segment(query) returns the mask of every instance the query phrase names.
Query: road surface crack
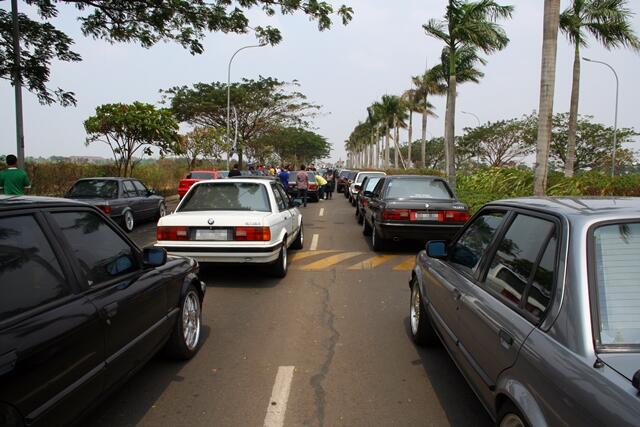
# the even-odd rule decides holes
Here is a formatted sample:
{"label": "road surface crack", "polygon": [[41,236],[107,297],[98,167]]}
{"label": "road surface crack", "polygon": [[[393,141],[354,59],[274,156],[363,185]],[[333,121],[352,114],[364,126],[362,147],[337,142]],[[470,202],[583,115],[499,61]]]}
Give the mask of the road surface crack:
{"label": "road surface crack", "polygon": [[[330,302],[330,293],[328,288],[320,285],[312,279],[310,285],[319,290],[322,294],[322,303],[321,320],[324,325],[330,332],[330,336],[327,342],[327,351],[319,372],[310,378],[310,384],[314,390],[315,398],[315,415],[319,426],[324,426],[325,418],[326,390],[324,390],[323,383],[332,363],[335,353],[336,346],[339,340],[340,335],[334,324],[335,317]],[[334,283],[335,278],[328,283]]]}

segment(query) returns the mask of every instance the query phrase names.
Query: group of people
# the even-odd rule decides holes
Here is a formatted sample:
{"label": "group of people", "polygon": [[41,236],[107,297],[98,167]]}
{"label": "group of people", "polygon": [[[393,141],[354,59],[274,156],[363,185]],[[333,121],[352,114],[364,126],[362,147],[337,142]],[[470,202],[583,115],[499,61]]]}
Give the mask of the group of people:
{"label": "group of people", "polygon": [[[296,184],[297,198],[301,199],[304,207],[307,206],[309,183],[309,171],[317,172],[315,165],[312,162],[308,167],[302,164],[296,174]],[[328,169],[323,174],[315,173],[315,180],[318,186],[318,199],[331,199],[335,188],[335,175],[333,170]],[[290,176],[290,167],[287,163],[278,171],[277,175],[285,188],[289,188]]]}

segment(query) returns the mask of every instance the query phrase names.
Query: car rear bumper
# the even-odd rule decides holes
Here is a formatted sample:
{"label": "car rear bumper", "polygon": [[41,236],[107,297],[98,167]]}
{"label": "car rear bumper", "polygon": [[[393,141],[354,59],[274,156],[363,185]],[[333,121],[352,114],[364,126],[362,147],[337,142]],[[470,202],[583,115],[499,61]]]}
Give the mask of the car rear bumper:
{"label": "car rear bumper", "polygon": [[408,224],[383,222],[376,225],[380,236],[385,239],[395,239],[419,241],[425,242],[429,240],[443,240],[450,241],[455,235],[463,226],[463,224],[447,225]]}
{"label": "car rear bumper", "polygon": [[169,255],[193,258],[198,262],[217,263],[233,263],[264,264],[273,262],[278,259],[281,247],[280,243],[274,246],[264,247],[207,247],[199,246],[195,247],[183,246],[171,246],[163,244],[155,244],[159,247],[163,247],[167,251]]}

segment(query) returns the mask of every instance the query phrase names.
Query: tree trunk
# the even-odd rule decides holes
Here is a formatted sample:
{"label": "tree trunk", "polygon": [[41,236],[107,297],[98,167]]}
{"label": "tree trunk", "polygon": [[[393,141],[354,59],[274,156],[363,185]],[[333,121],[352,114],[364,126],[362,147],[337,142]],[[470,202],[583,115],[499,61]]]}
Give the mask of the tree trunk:
{"label": "tree trunk", "polygon": [[540,95],[539,116],[536,155],[536,162],[534,166],[534,196],[544,196],[547,182],[548,162],[552,125],[553,103],[555,84],[557,45],[557,38],[559,26],[560,0],[545,0],[541,74]]}
{"label": "tree trunk", "polygon": [[428,105],[427,101],[427,97],[425,95],[425,101],[424,110],[422,114],[422,138],[421,151],[422,167],[426,169],[426,152],[427,130],[427,120],[428,116],[427,105]]}
{"label": "tree trunk", "polygon": [[[445,133],[444,137],[445,159],[445,166],[448,182],[454,192],[456,188],[455,161],[455,120],[456,98],[456,83],[457,83],[455,74],[451,74],[449,80],[449,86],[447,95],[447,99],[445,119]],[[452,53],[450,57],[454,58],[456,54]]]}
{"label": "tree trunk", "polygon": [[387,122],[385,125],[385,158],[384,165],[385,169],[389,169],[390,163],[389,141],[389,126]]}
{"label": "tree trunk", "polygon": [[380,168],[380,140],[379,129],[380,128],[376,127],[376,141],[375,166],[376,168]]}
{"label": "tree trunk", "polygon": [[238,158],[238,164],[240,169],[242,169],[243,165],[243,151],[241,148],[237,148]]}
{"label": "tree trunk", "polygon": [[399,141],[399,136],[398,121],[397,117],[394,116],[394,141],[395,145],[394,156],[394,168],[399,168],[399,149],[400,145],[398,139]]}
{"label": "tree trunk", "polygon": [[410,169],[412,166],[412,123],[413,111],[409,109],[409,117],[408,138],[408,158],[407,165]]}
{"label": "tree trunk", "polygon": [[572,177],[574,173],[576,158],[576,141],[579,101],[580,79],[580,69],[581,65],[580,50],[578,43],[575,47],[575,53],[573,69],[573,77],[570,108],[568,134],[566,159],[565,164],[565,177]]}

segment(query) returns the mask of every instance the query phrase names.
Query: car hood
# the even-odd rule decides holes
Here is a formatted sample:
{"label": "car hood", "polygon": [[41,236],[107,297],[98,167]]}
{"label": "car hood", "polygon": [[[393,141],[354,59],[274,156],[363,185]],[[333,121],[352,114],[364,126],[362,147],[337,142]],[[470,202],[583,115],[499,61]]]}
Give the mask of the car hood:
{"label": "car hood", "polygon": [[[178,212],[161,218],[158,224],[160,226],[167,226],[214,227],[258,226],[266,226],[265,220],[272,212],[238,211],[195,211],[193,212]],[[212,220],[212,225],[208,222]]]}
{"label": "car hood", "polygon": [[625,377],[630,381],[632,381],[633,376],[640,368],[640,353],[632,352],[625,353],[604,353],[597,355],[605,364]]}

